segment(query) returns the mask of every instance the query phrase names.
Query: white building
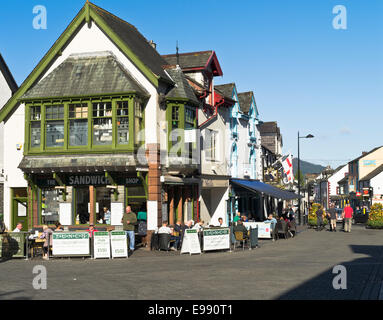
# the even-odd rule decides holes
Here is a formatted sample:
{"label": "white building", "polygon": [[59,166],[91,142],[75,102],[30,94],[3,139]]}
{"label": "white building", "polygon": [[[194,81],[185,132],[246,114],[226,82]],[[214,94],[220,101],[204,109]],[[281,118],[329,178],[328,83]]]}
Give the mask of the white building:
{"label": "white building", "polygon": [[[18,87],[8,67],[0,53],[0,111],[2,108],[11,97]],[[4,174],[4,161],[6,157],[9,163],[9,154],[4,151],[8,150],[4,147],[5,136],[4,138],[4,124],[0,122],[0,219],[3,215],[4,211],[3,199],[4,201],[4,182],[8,187],[9,183],[8,180],[8,176]],[[13,130],[16,131],[22,129],[14,127]],[[22,122],[20,126],[23,126]]]}

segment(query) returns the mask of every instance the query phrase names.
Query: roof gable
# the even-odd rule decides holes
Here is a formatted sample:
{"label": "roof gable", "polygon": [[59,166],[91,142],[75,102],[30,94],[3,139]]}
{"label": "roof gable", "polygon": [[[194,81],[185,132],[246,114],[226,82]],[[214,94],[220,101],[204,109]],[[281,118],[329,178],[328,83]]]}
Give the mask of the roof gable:
{"label": "roof gable", "polygon": [[18,88],[17,84],[14,79],[13,76],[10,71],[1,54],[0,55],[0,71],[4,77],[12,93],[13,94]]}
{"label": "roof gable", "polygon": [[189,71],[199,71],[208,69],[210,65],[214,76],[222,76],[223,74],[215,52],[216,51],[208,50],[210,51],[193,52],[178,54],[171,54],[162,56],[166,61],[168,65],[175,65],[179,64],[184,72]]}
{"label": "roof gable", "polygon": [[[13,112],[19,101],[20,97],[24,95],[26,91],[39,81],[44,73],[52,63],[61,53],[66,44],[71,41],[71,37],[86,23],[94,21],[99,28],[108,35],[112,41],[132,62],[153,85],[157,87],[160,79],[169,83],[173,83],[163,70],[161,71],[159,65],[164,62],[159,54],[148,44],[146,40],[133,26],[91,3],[87,2],[45,55],[0,112],[0,123],[8,118]],[[129,36],[123,36],[126,31],[132,37],[136,39],[129,41]],[[146,55],[140,52],[142,50],[148,50]],[[137,45],[137,47],[131,48],[132,45]]]}

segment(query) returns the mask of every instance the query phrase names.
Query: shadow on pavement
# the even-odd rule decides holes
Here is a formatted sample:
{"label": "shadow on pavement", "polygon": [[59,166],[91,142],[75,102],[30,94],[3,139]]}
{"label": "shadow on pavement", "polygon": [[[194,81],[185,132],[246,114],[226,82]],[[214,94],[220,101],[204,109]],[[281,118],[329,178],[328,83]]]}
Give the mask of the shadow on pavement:
{"label": "shadow on pavement", "polygon": [[24,290],[18,290],[16,291],[7,292],[3,293],[0,293],[0,300],[31,300],[31,298],[30,297],[22,296],[10,297],[10,296],[24,292]]}
{"label": "shadow on pavement", "polygon": [[382,285],[383,277],[383,246],[373,245],[350,245],[350,247],[355,254],[364,254],[370,256],[337,264],[346,267],[347,276],[346,280],[347,288],[335,290],[333,286],[333,279],[339,275],[339,271],[333,274],[333,268],[327,270],[316,277],[289,291],[276,298],[276,300],[293,300],[297,299],[308,300],[377,300],[379,297],[380,289]]}

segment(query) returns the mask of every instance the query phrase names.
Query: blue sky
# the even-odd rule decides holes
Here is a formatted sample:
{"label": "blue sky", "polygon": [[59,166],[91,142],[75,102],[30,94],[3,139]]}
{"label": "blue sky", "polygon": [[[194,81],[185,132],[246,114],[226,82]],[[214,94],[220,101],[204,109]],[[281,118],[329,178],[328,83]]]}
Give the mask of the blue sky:
{"label": "blue sky", "polygon": [[[136,26],[145,37],[155,41],[160,54],[174,53],[177,39],[181,52],[215,50],[225,76],[215,78],[216,84],[235,82],[239,92],[253,90],[262,121],[277,121],[283,135],[283,151],[297,155],[297,131],[302,135],[314,134],[315,139],[301,139],[301,159],[316,163],[336,167],[383,143],[382,135],[383,117],[383,0],[319,0],[315,1],[295,0],[255,0],[244,1],[213,0],[177,1],[173,0],[151,1],[94,0],[93,2]],[[83,0],[51,1],[29,0],[18,1],[2,0],[0,15],[0,50],[19,86],[86,2]],[[336,15],[332,13],[333,6],[341,4],[347,8],[347,30],[335,30],[331,22]],[[47,30],[35,30],[32,26],[34,15],[32,11],[35,5],[44,5],[47,10]]]}

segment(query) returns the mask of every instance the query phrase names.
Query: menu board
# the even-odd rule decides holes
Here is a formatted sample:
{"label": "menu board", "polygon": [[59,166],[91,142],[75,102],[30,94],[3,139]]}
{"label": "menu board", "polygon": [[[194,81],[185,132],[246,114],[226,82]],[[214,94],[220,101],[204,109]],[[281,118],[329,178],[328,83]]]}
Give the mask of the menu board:
{"label": "menu board", "polygon": [[83,256],[90,255],[90,251],[89,232],[54,232],[52,236],[52,250],[53,256]]}
{"label": "menu board", "polygon": [[119,202],[115,202],[114,204],[112,201],[111,206],[111,225],[115,226],[120,225],[122,225],[121,220],[123,216],[124,206],[124,204]]}
{"label": "menu board", "polygon": [[215,229],[204,229],[203,232],[204,237],[203,240],[203,249],[204,251],[213,250],[217,250],[230,249],[230,229],[228,228],[219,228]]}
{"label": "menu board", "polygon": [[125,231],[112,231],[110,232],[111,250],[112,258],[119,257],[128,257],[127,238]]}
{"label": "menu board", "polygon": [[249,230],[251,228],[258,228],[258,238],[271,238],[271,223],[269,222],[243,222],[244,226]]}
{"label": "menu board", "polygon": [[110,258],[111,253],[110,248],[110,237],[109,232],[101,231],[96,231],[98,232],[94,232],[93,239],[93,245],[94,243],[93,250],[93,256],[95,259],[100,258]]}
{"label": "menu board", "polygon": [[183,253],[188,253],[193,254],[197,253],[201,253],[200,241],[199,243],[198,233],[196,229],[186,229],[185,232],[182,243],[181,251],[181,255]]}

